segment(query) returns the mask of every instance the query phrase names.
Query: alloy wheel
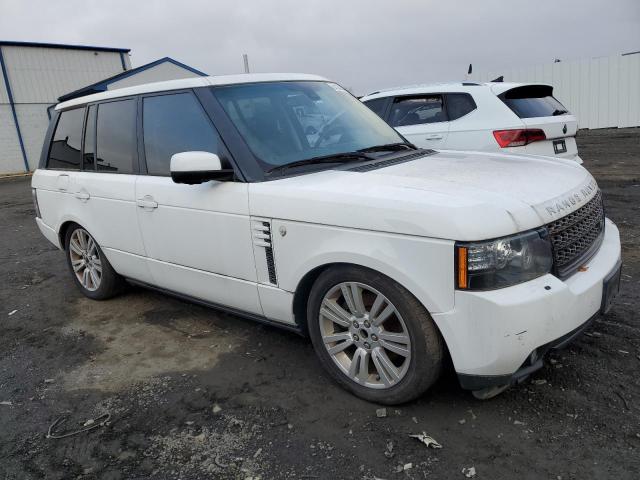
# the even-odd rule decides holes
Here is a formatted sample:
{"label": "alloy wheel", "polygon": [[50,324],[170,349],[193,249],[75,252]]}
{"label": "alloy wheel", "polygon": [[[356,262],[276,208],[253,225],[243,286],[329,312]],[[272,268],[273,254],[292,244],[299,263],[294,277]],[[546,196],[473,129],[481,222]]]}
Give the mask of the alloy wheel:
{"label": "alloy wheel", "polygon": [[411,361],[411,343],[408,329],[397,308],[381,293],[372,287],[358,282],[343,282],[331,288],[325,295],[322,301],[319,314],[320,331],[325,348],[339,369],[354,382],[370,388],[383,389],[392,387],[400,382],[407,372]]}
{"label": "alloy wheel", "polygon": [[88,291],[96,291],[100,286],[102,275],[102,264],[97,244],[88,232],[81,228],[77,228],[71,235],[69,243],[69,254],[73,271],[81,285]]}

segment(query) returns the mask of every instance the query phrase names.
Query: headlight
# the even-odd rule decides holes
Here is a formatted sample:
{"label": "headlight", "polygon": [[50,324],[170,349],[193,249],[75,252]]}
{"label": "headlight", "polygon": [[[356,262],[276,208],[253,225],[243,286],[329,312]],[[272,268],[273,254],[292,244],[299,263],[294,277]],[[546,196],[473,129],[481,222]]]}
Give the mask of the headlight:
{"label": "headlight", "polygon": [[456,259],[457,285],[458,289],[475,290],[485,290],[502,288],[521,283],[538,277],[550,272],[553,264],[551,244],[544,228],[507,237],[481,242],[456,242]]}

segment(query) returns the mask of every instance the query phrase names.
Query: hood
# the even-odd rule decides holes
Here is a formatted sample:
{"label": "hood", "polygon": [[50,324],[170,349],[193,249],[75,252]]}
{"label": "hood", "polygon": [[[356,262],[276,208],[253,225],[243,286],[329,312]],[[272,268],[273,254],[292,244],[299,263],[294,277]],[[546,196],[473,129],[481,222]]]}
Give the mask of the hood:
{"label": "hood", "polygon": [[572,161],[554,158],[472,152],[450,152],[437,153],[393,165],[362,172],[351,171],[347,168],[330,170],[250,185],[250,207],[252,215],[337,226],[455,240],[479,240],[498,237],[542,226],[575,210],[592,198],[597,190],[596,182],[586,170]]}

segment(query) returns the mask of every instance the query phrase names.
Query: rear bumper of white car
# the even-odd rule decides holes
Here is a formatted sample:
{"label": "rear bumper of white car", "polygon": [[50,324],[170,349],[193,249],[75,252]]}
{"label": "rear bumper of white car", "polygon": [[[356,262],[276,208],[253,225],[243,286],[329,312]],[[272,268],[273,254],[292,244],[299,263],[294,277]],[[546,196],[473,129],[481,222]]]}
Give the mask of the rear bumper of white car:
{"label": "rear bumper of white car", "polygon": [[44,236],[48,240],[58,248],[62,250],[62,248],[58,234],[56,231],[44,223],[41,218],[36,218],[36,222],[39,229]]}
{"label": "rear bumper of white car", "polygon": [[456,291],[454,311],[432,315],[444,337],[463,388],[476,390],[487,387],[515,383],[542,366],[542,359],[549,350],[561,348],[582,332],[608,305],[604,303],[617,293],[621,253],[618,228],[607,218],[603,242],[598,252],[581,270],[565,280],[561,280],[550,274],[522,284],[498,290],[482,292]]}

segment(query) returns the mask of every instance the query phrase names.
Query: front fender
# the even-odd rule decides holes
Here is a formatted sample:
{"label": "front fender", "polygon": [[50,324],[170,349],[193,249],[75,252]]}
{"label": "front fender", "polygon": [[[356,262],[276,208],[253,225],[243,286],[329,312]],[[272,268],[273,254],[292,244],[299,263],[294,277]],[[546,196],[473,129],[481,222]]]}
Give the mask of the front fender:
{"label": "front fender", "polygon": [[272,229],[275,261],[279,287],[293,293],[305,275],[309,272],[324,265],[339,263],[355,264],[375,270],[393,279],[412,293],[430,313],[444,312],[453,308],[454,296],[454,244],[450,241],[380,232],[376,232],[289,221],[274,220]]}

